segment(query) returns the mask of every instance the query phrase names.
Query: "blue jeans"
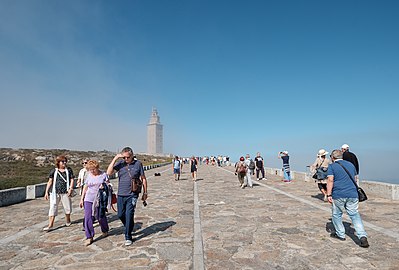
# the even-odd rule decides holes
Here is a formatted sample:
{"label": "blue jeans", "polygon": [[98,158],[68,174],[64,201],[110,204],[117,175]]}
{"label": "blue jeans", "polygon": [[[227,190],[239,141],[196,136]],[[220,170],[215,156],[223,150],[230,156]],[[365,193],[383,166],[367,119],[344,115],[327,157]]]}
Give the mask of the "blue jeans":
{"label": "blue jeans", "polygon": [[359,239],[362,237],[367,237],[360,215],[358,211],[358,198],[340,198],[338,199],[333,199],[332,208],[332,221],[337,235],[342,238],[345,238],[345,228],[343,224],[342,219],[343,210],[345,209],[348,215],[352,221],[353,226]]}
{"label": "blue jeans", "polygon": [[132,233],[134,226],[134,217],[135,209],[139,194],[133,194],[129,196],[118,196],[117,199],[118,217],[121,221],[125,227],[125,240],[132,240]]}
{"label": "blue jeans", "polygon": [[291,179],[289,171],[288,173],[284,168],[283,170],[284,174],[284,178],[285,180],[289,180],[290,182]]}

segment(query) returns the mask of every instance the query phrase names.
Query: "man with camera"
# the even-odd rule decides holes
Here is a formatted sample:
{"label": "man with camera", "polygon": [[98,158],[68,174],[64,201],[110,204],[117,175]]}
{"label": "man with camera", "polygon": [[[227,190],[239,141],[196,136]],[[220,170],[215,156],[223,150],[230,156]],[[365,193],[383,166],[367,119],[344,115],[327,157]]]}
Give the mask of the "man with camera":
{"label": "man with camera", "polygon": [[142,188],[143,190],[142,201],[146,206],[147,192],[147,182],[142,163],[134,157],[133,150],[129,147],[125,147],[121,152],[115,156],[109,165],[106,174],[111,175],[118,171],[119,180],[118,185],[118,196],[117,200],[118,214],[119,219],[121,220],[125,227],[125,245],[129,246],[133,243],[132,234],[134,226],[134,215],[136,204]]}

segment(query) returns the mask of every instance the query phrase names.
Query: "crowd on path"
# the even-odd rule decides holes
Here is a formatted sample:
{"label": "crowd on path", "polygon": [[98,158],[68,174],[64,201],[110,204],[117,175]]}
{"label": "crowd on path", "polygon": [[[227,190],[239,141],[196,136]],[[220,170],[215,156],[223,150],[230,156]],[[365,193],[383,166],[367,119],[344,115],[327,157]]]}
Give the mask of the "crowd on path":
{"label": "crowd on path", "polygon": [[[83,226],[86,238],[84,244],[87,246],[93,243],[95,233],[93,224],[96,219],[99,223],[103,237],[107,237],[109,229],[106,213],[115,202],[113,188],[109,181],[109,176],[118,173],[118,187],[116,199],[118,217],[123,224],[124,230],[125,245],[129,246],[133,243],[132,234],[134,226],[134,219],[135,209],[141,193],[141,199],[145,206],[148,194],[148,186],[142,163],[134,155],[133,151],[130,147],[126,147],[115,156],[108,166],[106,172],[101,171],[96,160],[83,160],[81,169],[78,176],[77,185],[81,197],[79,206],[84,209],[84,215]],[[324,197],[324,201],[330,203],[332,207],[332,220],[335,230],[330,236],[343,241],[345,240],[345,228],[342,222],[342,215],[345,210],[351,219],[362,248],[369,246],[366,233],[358,209],[359,200],[356,181],[358,181],[359,165],[356,155],[349,151],[349,146],[345,143],[340,150],[333,150],[330,156],[331,160],[327,157],[328,152],[324,149],[319,150],[315,162],[309,166],[313,173],[313,177]],[[66,227],[71,225],[72,202],[71,197],[75,195],[74,186],[74,174],[71,168],[67,166],[67,156],[59,155],[55,161],[55,167],[50,171],[44,199],[49,200],[49,224],[42,230],[48,232],[53,230],[55,217],[58,213],[58,206],[60,201],[64,209]],[[249,187],[253,189],[253,182],[252,178],[256,173],[256,180],[266,180],[264,159],[258,151],[253,161],[249,154],[240,157],[239,161],[235,164],[235,171],[241,188]],[[179,181],[183,168],[183,164],[188,164],[193,182],[197,180],[198,163],[216,166],[223,166],[230,162],[230,158],[221,156],[181,158],[175,156],[172,162],[172,168],[175,181]],[[288,151],[280,151],[277,157],[282,160],[282,169],[284,173],[283,181],[288,183],[292,181],[291,177]]]}
{"label": "crowd on path", "polygon": [[[327,156],[328,152],[324,149],[319,150],[316,159],[313,164],[309,166],[315,180],[319,189],[322,193],[324,202],[330,203],[332,207],[332,221],[335,231],[329,235],[344,242],[345,239],[345,228],[342,221],[343,212],[346,211],[351,220],[360,242],[360,246],[367,248],[369,245],[363,223],[358,210],[359,198],[358,190],[359,178],[359,163],[355,154],[349,151],[349,145],[343,144],[340,149],[333,150],[330,156],[331,160]],[[256,169],[256,176],[257,180],[266,179],[264,173],[264,161],[258,152],[254,162],[251,158],[249,154],[240,157],[239,161],[235,165],[235,174],[238,178],[239,184],[242,189],[246,187],[253,188],[252,176]],[[282,162],[282,169],[284,177],[282,181],[289,183],[292,181],[289,162],[289,155],[288,151],[280,151],[277,156]],[[261,171],[262,173],[262,178],[258,178]]]}

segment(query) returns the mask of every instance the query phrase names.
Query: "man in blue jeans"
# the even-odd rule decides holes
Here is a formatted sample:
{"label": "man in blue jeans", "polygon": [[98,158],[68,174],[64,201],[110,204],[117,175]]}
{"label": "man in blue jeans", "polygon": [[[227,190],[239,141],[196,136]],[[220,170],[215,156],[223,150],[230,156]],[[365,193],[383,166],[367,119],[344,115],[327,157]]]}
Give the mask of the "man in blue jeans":
{"label": "man in blue jeans", "polygon": [[343,241],[345,240],[345,228],[342,221],[343,210],[345,209],[352,222],[353,226],[360,241],[360,246],[366,248],[370,246],[367,239],[367,235],[358,210],[358,195],[356,187],[348,173],[350,173],[354,180],[356,173],[356,169],[353,164],[347,161],[343,160],[343,154],[341,150],[334,150],[331,154],[331,159],[333,163],[329,165],[327,173],[328,174],[327,189],[327,197],[329,202],[332,203],[332,220],[335,230],[330,236]]}
{"label": "man in blue jeans", "polygon": [[142,163],[134,157],[133,150],[129,147],[125,147],[122,151],[113,158],[107,169],[107,174],[112,176],[117,170],[119,179],[118,186],[117,200],[118,214],[119,219],[120,219],[125,227],[125,245],[129,246],[133,243],[132,234],[134,226],[134,214],[136,205],[140,192],[132,192],[132,179],[140,179],[142,182],[143,195],[142,196],[142,201],[147,201],[147,182]]}

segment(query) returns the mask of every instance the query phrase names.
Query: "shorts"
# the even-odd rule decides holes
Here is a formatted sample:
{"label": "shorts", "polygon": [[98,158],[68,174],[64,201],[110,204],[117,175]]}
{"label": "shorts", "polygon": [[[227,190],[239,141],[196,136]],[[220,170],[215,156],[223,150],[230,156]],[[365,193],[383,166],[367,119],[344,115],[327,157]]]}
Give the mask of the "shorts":
{"label": "shorts", "polygon": [[65,214],[71,214],[72,210],[72,204],[71,197],[68,196],[68,194],[57,194],[56,199],[56,204],[50,204],[49,215],[50,216],[57,216],[58,214],[58,205],[61,200],[64,210]]}
{"label": "shorts", "polygon": [[174,168],[174,174],[180,174],[180,169],[178,169]]}

